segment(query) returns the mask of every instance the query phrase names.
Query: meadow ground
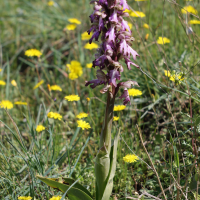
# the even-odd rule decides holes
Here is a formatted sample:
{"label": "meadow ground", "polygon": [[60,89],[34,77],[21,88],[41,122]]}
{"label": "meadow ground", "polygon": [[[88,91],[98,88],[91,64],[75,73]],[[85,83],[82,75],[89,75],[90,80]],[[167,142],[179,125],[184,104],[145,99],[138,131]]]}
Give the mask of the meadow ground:
{"label": "meadow ground", "polygon": [[[95,187],[94,166],[105,109],[106,95],[100,93],[101,86],[94,89],[85,86],[85,81],[95,79],[96,69],[90,67],[97,47],[87,48],[88,37],[82,34],[90,28],[89,16],[93,11],[93,6],[89,4],[89,0],[58,0],[53,2],[44,0],[0,0],[0,131],[0,200],[14,200],[21,196],[30,196],[36,200],[49,200],[52,196],[63,195],[60,191],[50,188],[37,179],[36,175],[58,178],[63,176],[73,178],[83,185],[95,196]],[[133,87],[139,91],[132,90],[131,103],[123,110],[115,112],[116,121],[113,122],[113,136],[121,128],[120,139],[118,149],[116,175],[114,179],[114,186],[111,199],[118,199],[126,197],[133,197],[137,199],[143,194],[143,199],[163,199],[160,186],[156,175],[152,168],[151,159],[164,189],[167,199],[199,199],[200,163],[199,155],[200,149],[199,141],[200,137],[200,78],[199,73],[200,37],[200,6],[198,1],[170,0],[137,1],[127,0],[132,9],[141,13],[133,12],[127,20],[130,24],[134,36],[133,47],[140,55],[136,62],[141,68],[132,67],[131,72],[127,68],[120,79],[137,81],[140,87]],[[140,159],[133,163],[127,163],[122,159],[128,154],[136,154]],[[86,121],[92,127],[84,130],[78,124],[78,120]],[[79,95],[80,101],[68,101],[65,97],[73,94]],[[87,118],[79,119],[76,116],[82,112],[87,113]],[[122,105],[121,99],[117,98],[115,104]],[[40,52],[26,52],[30,49],[36,49]],[[143,144],[141,140],[138,130],[142,132]],[[69,21],[72,17],[80,21]],[[58,113],[62,116],[53,114],[48,112]],[[38,125],[44,126],[37,129]]]}

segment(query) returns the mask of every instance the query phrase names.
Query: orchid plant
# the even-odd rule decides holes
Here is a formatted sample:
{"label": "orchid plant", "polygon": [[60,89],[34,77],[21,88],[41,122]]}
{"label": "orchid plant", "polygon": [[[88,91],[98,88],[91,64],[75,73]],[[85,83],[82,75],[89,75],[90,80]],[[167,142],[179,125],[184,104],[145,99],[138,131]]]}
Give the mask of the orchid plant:
{"label": "orchid plant", "polygon": [[[123,67],[119,61],[123,58],[129,70],[131,70],[131,65],[138,67],[138,65],[131,61],[131,56],[135,61],[138,54],[131,46],[134,39],[128,24],[123,18],[130,16],[125,10],[130,8],[125,0],[92,0],[90,4],[94,4],[94,10],[90,17],[92,25],[88,33],[94,32],[89,42],[98,41],[101,35],[101,42],[100,47],[95,55],[95,59],[93,62],[93,68],[98,67],[95,80],[86,81],[86,86],[90,85],[92,89],[99,85],[104,85],[100,92],[103,93],[107,93],[107,102],[103,126],[101,133],[99,150],[96,157],[95,169],[96,183],[96,200],[108,200],[111,194],[113,187],[113,180],[116,168],[117,148],[119,133],[117,133],[112,143],[111,140],[111,133],[113,117],[113,109],[116,96],[120,88],[122,88],[124,93],[118,98],[123,99],[123,104],[126,105],[130,100],[128,90],[131,86],[138,85],[137,82],[131,80],[117,83],[117,80],[120,81],[121,74],[124,70]],[[51,186],[55,187],[55,183],[57,183],[56,189],[57,188],[64,192],[68,191],[68,195],[69,199],[92,199],[90,193],[82,186],[70,179],[64,178],[64,182],[60,183],[46,178],[38,177],[44,182]],[[82,192],[85,196],[83,197],[78,196]],[[76,196],[76,198],[72,197]]]}

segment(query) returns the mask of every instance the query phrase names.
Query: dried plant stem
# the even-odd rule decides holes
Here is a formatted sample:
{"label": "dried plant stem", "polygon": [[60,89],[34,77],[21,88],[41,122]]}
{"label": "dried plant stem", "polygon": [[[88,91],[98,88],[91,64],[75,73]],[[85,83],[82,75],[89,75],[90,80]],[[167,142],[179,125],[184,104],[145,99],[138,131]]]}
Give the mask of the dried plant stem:
{"label": "dried plant stem", "polygon": [[142,145],[150,161],[152,167],[155,173],[158,180],[158,181],[160,187],[165,200],[167,200],[166,196],[161,183],[160,180],[159,176],[157,172],[151,159],[149,154],[148,153],[148,152],[145,146],[143,141],[141,132],[137,124],[136,125],[137,129],[139,134]]}

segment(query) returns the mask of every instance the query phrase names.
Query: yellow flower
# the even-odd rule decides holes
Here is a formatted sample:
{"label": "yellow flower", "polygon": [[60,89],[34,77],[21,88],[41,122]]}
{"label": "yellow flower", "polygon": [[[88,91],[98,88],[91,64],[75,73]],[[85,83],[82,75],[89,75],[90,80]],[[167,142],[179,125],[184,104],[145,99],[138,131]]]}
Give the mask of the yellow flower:
{"label": "yellow flower", "polygon": [[48,4],[48,6],[53,6],[54,5],[54,1],[49,1]]}
{"label": "yellow flower", "polygon": [[132,25],[133,26],[129,21],[128,24],[128,25],[130,29],[132,29]]}
{"label": "yellow flower", "polygon": [[0,81],[0,85],[6,85],[6,82],[5,82],[1,80]]}
{"label": "yellow flower", "polygon": [[124,157],[123,158],[124,161],[128,163],[132,163],[138,161],[136,160],[140,160],[139,159],[136,155],[132,154],[133,155],[129,154]]}
{"label": "yellow flower", "polygon": [[88,97],[86,98],[89,103],[90,99],[90,98]]}
{"label": "yellow flower", "polygon": [[1,67],[0,69],[0,73],[2,71]]}
{"label": "yellow flower", "polygon": [[89,36],[88,32],[83,32],[81,35],[81,40],[89,40],[91,37],[91,32]]}
{"label": "yellow flower", "polygon": [[79,119],[83,118],[88,117],[88,114],[83,112],[81,113],[80,113],[75,117]]}
{"label": "yellow flower", "polygon": [[18,196],[18,200],[31,200],[33,198],[29,196],[28,197],[24,196],[20,196],[19,198]]}
{"label": "yellow flower", "polygon": [[131,10],[125,9],[124,12],[126,12],[130,14],[131,12]]}
{"label": "yellow flower", "polygon": [[113,121],[118,121],[119,119],[119,117],[115,116],[113,117]]}
{"label": "yellow flower", "polygon": [[36,128],[37,133],[38,132],[43,132],[41,131],[45,130],[45,127],[42,125],[38,125]]}
{"label": "yellow flower", "polygon": [[188,23],[193,24],[200,24],[200,20],[190,20],[190,22]]}
{"label": "yellow flower", "polygon": [[34,57],[35,56],[40,57],[42,54],[39,50],[35,49],[30,49],[25,51],[25,55],[29,57]]}
{"label": "yellow flower", "polygon": [[94,63],[89,63],[87,64],[86,65],[87,68],[92,68],[93,64]]}
{"label": "yellow flower", "polygon": [[27,105],[27,102],[24,102],[18,101],[13,104],[20,105]]}
{"label": "yellow flower", "polygon": [[72,101],[79,101],[80,99],[81,98],[77,95],[68,95],[70,96],[65,96],[65,100]]}
{"label": "yellow flower", "polygon": [[11,83],[15,88],[17,85],[16,81],[14,80],[12,80]]}
{"label": "yellow flower", "polygon": [[49,112],[47,115],[48,118],[51,118],[61,120],[62,118],[62,116],[58,113],[53,112]]}
{"label": "yellow flower", "polygon": [[77,26],[74,24],[70,24],[66,26],[65,29],[70,30],[68,31],[75,30]]}
{"label": "yellow flower", "polygon": [[77,123],[78,123],[78,127],[80,127],[84,130],[85,129],[87,129],[91,128],[89,123],[86,122],[82,120],[78,120]]}
{"label": "yellow flower", "polygon": [[54,196],[49,200],[61,200],[62,197],[60,196]]}
{"label": "yellow flower", "polygon": [[181,12],[184,14],[187,14],[187,12],[197,15],[195,14],[198,14],[197,10],[193,7],[191,5],[187,5],[189,6],[185,6],[182,10],[181,8]]}
{"label": "yellow flower", "polygon": [[52,85],[51,87],[50,85],[50,90],[62,91],[61,87],[57,85]]}
{"label": "yellow flower", "polygon": [[133,89],[128,89],[129,96],[137,96],[142,95],[142,92],[140,90],[136,89],[131,88]]}
{"label": "yellow flower", "polygon": [[166,70],[164,70],[165,76],[170,77],[171,76],[170,71]]}
{"label": "yellow flower", "polygon": [[85,44],[84,48],[87,49],[92,50],[93,49],[97,49],[98,47],[99,46],[95,43],[90,43],[92,44],[88,43],[86,44]]}
{"label": "yellow flower", "polygon": [[141,17],[142,18],[146,16],[143,12],[137,11],[131,11],[130,16],[135,17]]}
{"label": "yellow flower", "polygon": [[145,23],[144,25],[143,23],[143,27],[147,29],[149,29],[149,25]]}
{"label": "yellow flower", "polygon": [[78,19],[74,18],[72,18],[68,19],[69,22],[73,24],[81,24],[81,23]]}
{"label": "yellow flower", "polygon": [[2,100],[0,103],[0,107],[6,109],[12,109],[13,107],[12,101],[11,103],[9,100]]}
{"label": "yellow flower", "polygon": [[167,38],[165,37],[161,38],[163,37],[159,37],[157,41],[158,44],[162,44],[162,45],[166,43],[170,43],[170,40]]}
{"label": "yellow flower", "polygon": [[40,82],[35,85],[33,89],[35,89],[42,85],[44,82],[44,80],[41,80]]}
{"label": "yellow flower", "polygon": [[114,111],[120,111],[125,109],[127,107],[124,105],[116,105],[118,106],[114,106]]}
{"label": "yellow flower", "polygon": [[66,68],[70,70],[69,79],[73,80],[78,78],[79,77],[83,74],[82,66],[81,66],[80,62],[76,61],[77,60],[73,60],[72,59],[71,64],[67,64],[66,66],[68,67]]}
{"label": "yellow flower", "polygon": [[145,36],[145,40],[147,40],[149,38],[149,34],[148,32]]}

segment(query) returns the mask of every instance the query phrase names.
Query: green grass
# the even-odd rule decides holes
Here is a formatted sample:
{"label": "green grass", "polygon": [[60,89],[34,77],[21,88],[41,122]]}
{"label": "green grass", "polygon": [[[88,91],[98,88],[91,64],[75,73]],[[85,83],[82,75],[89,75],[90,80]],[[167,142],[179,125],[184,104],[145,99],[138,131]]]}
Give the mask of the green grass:
{"label": "green grass", "polygon": [[[86,64],[94,60],[95,51],[84,50],[85,41],[81,41],[81,34],[90,28],[89,15],[93,12],[88,0],[59,0],[56,7],[48,7],[47,1],[3,0],[0,3],[0,69],[0,80],[6,81],[6,86],[0,86],[0,100],[21,101],[26,101],[28,106],[14,105],[14,109],[8,110],[0,109],[0,200],[15,200],[19,196],[31,196],[38,200],[49,199],[54,195],[62,195],[59,191],[49,188],[34,177],[38,174],[49,177],[71,177],[77,180],[87,188],[95,197],[95,187],[94,166],[105,108],[106,95],[100,93],[100,87],[93,89],[84,86],[86,80],[90,80],[95,78],[96,69],[87,69]],[[141,129],[145,145],[157,171],[164,189],[170,188],[165,192],[168,199],[177,199],[177,194],[185,194],[179,199],[185,199],[184,195],[189,199],[197,199],[194,176],[198,179],[199,169],[200,111],[199,43],[200,25],[191,25],[194,33],[187,35],[186,30],[189,25],[186,21],[186,15],[181,14],[181,8],[189,4],[193,6],[200,12],[200,7],[197,1],[190,2],[180,1],[159,1],[136,2],[128,0],[133,10],[140,10],[146,14],[146,18],[128,18],[127,20],[133,24],[133,47],[141,56],[135,61],[142,69],[132,67],[131,71],[125,70],[122,74],[121,80],[134,80],[139,83],[143,96],[131,97],[131,104],[123,111],[114,113],[121,118],[113,124],[113,137],[121,126],[121,134],[118,149],[117,168],[112,195],[112,199],[128,196],[132,197],[138,193],[146,192],[162,199],[161,190],[155,174],[148,166],[150,162],[143,148],[136,125]],[[76,60],[80,62],[83,68],[83,75],[74,81],[70,80],[66,74],[66,64],[72,60]],[[84,131],[77,127],[75,115],[82,111],[87,112],[90,116],[85,120],[90,123],[92,129]],[[178,85],[168,79],[164,74],[164,70],[176,71],[184,73],[184,81]],[[39,60],[26,57],[23,52],[32,47],[40,50],[44,53]],[[82,21],[75,31],[67,32],[63,30],[68,23],[68,19],[74,17]],[[122,157],[133,152],[143,160],[133,164],[125,164]],[[50,111],[59,112],[63,117],[62,121],[48,119],[46,114]],[[64,96],[77,93],[81,99],[76,103],[64,101]],[[171,43],[159,46],[155,41],[161,36],[169,38]],[[47,84],[57,84],[62,88],[62,92],[48,91]],[[37,133],[35,129],[38,124],[43,124],[47,129],[41,133]],[[39,89],[32,89],[42,78],[44,83]],[[17,87],[13,87],[10,82],[13,78],[17,83]],[[150,30],[143,28],[143,23],[149,23]],[[174,180],[182,187],[182,193],[177,187]],[[122,104],[121,100],[117,97],[116,104]],[[149,32],[149,38],[145,41],[145,35]],[[189,19],[196,19],[195,16],[190,15]],[[88,97],[92,98],[90,102],[86,101]],[[192,138],[196,139],[192,146]]]}

